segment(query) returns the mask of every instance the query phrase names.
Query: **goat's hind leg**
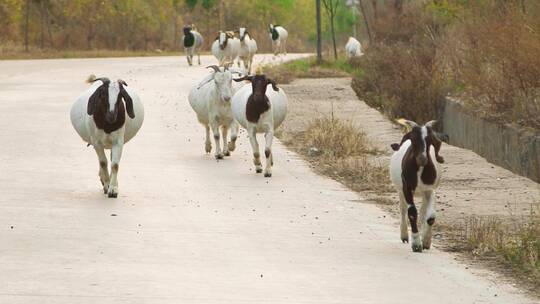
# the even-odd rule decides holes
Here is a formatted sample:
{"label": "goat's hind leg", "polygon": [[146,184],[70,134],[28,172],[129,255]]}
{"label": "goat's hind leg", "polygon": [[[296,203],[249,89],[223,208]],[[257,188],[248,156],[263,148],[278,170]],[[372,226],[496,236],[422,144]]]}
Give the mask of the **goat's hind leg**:
{"label": "goat's hind leg", "polygon": [[435,221],[434,196],[435,196],[433,191],[427,191],[423,193],[423,204],[421,209],[422,229],[421,233],[422,239],[423,249],[430,249],[431,245],[432,235],[432,227]]}
{"label": "goat's hind leg", "polygon": [[400,234],[401,240],[404,244],[409,242],[408,230],[407,221],[407,216],[408,210],[406,201],[404,196],[401,190],[399,192],[399,200],[401,217],[400,230]]}
{"label": "goat's hind leg", "polygon": [[101,183],[103,187],[104,194],[107,194],[109,186],[110,179],[108,170],[107,165],[108,167],[108,161],[105,154],[103,146],[99,144],[94,144],[93,146],[95,150],[98,157],[99,165],[100,166],[98,175],[99,175]]}
{"label": "goat's hind leg", "polygon": [[229,142],[228,143],[228,150],[232,152],[233,151],[236,149],[236,142],[238,134],[239,126],[237,122],[235,121],[234,120],[231,124],[230,128],[231,130],[231,137]]}

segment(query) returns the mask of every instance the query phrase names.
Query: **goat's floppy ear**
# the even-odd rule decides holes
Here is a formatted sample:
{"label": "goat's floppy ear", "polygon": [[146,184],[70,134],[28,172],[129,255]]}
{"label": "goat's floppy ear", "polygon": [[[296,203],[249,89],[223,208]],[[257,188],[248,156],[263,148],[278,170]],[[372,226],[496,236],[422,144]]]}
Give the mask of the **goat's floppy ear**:
{"label": "goat's floppy ear", "polygon": [[99,99],[101,99],[103,94],[103,86],[101,86],[97,88],[89,98],[88,100],[87,109],[87,114],[91,116],[95,113],[95,112]]}
{"label": "goat's floppy ear", "polygon": [[267,85],[270,84],[271,84],[274,91],[279,91],[279,87],[278,89],[277,85],[274,80],[267,78]]}
{"label": "goat's floppy ear", "polygon": [[131,97],[127,92],[123,86],[125,82],[121,80],[119,80],[120,91],[119,96],[120,97],[124,100],[126,108],[126,111],[129,117],[133,119],[135,116],[134,110],[133,101]]}
{"label": "goat's floppy ear", "polygon": [[253,76],[246,76],[248,75],[244,76],[240,78],[232,79],[236,82],[240,82],[246,80],[252,82],[253,78]]}

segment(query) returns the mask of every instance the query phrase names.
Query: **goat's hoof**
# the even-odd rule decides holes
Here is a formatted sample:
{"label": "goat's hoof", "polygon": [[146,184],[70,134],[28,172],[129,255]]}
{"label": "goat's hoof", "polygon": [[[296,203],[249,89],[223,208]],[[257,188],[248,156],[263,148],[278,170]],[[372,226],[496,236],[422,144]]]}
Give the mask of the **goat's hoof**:
{"label": "goat's hoof", "polygon": [[222,154],[225,156],[230,156],[231,155],[229,151],[226,151]]}
{"label": "goat's hoof", "polygon": [[412,251],[414,252],[418,252],[418,253],[422,252],[423,246],[419,244],[413,244],[412,247]]}
{"label": "goat's hoof", "polygon": [[217,160],[220,160],[224,158],[223,154],[216,154],[215,157]]}
{"label": "goat's hoof", "polygon": [[431,246],[431,244],[423,244],[423,249],[429,250]]}
{"label": "goat's hoof", "polygon": [[108,197],[111,198],[117,198],[118,194],[119,193],[110,192],[112,193],[108,193]]}
{"label": "goat's hoof", "polygon": [[236,147],[236,143],[233,141],[232,141],[228,143],[228,147],[229,151],[234,151]]}
{"label": "goat's hoof", "polygon": [[263,170],[259,168],[256,168],[256,173],[262,173]]}
{"label": "goat's hoof", "polygon": [[402,243],[408,243],[409,242],[408,238],[402,238],[401,241],[402,239]]}
{"label": "goat's hoof", "polygon": [[266,172],[263,174],[265,175],[263,176],[268,178],[272,176],[272,173]]}

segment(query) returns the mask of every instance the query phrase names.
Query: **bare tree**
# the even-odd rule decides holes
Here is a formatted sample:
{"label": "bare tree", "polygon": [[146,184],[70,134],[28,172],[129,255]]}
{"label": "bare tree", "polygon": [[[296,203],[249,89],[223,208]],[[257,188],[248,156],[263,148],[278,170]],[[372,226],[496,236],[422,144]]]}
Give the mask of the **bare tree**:
{"label": "bare tree", "polygon": [[25,20],[24,35],[25,51],[28,52],[29,50],[29,20],[30,8],[30,4],[31,0],[26,0],[25,9]]}
{"label": "bare tree", "polygon": [[334,22],[337,9],[338,6],[340,2],[339,0],[322,0],[322,2],[325,8],[325,10],[329,18],[330,23],[332,40],[333,44],[334,56],[335,59],[338,59],[336,40],[335,31],[335,22]]}
{"label": "bare tree", "polygon": [[371,30],[365,8],[362,0],[359,0],[359,3],[363,19],[365,23],[367,33],[368,33],[369,42],[371,43],[372,41],[372,37]]}

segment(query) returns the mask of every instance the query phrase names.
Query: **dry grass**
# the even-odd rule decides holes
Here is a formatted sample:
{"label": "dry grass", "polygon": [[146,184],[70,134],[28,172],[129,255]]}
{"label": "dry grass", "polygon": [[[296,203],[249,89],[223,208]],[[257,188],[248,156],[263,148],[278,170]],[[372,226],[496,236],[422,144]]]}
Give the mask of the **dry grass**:
{"label": "dry grass", "polygon": [[297,78],[324,78],[349,77],[354,68],[344,59],[333,61],[326,61],[319,65],[317,63],[315,57],[310,57],[301,59],[290,61],[280,65],[266,66],[264,69],[266,75],[267,75],[278,83],[287,84]]}
{"label": "dry grass", "polygon": [[313,164],[313,168],[319,173],[334,178],[355,191],[372,191],[378,193],[390,191],[388,183],[388,168],[370,157],[379,153],[369,142],[365,134],[350,122],[344,121],[331,117],[314,119],[304,132],[295,131],[283,132],[282,136],[285,144],[289,145],[296,151],[305,156],[309,162]]}
{"label": "dry grass", "polygon": [[510,222],[503,222],[499,217],[484,217],[472,216],[466,217],[460,225],[453,227],[453,232],[450,240],[455,246],[455,250],[469,253],[476,257],[495,260],[499,266],[506,266],[513,270],[513,272],[526,281],[535,289],[540,285],[540,216],[537,211],[532,210],[529,216],[523,217],[512,217]]}

